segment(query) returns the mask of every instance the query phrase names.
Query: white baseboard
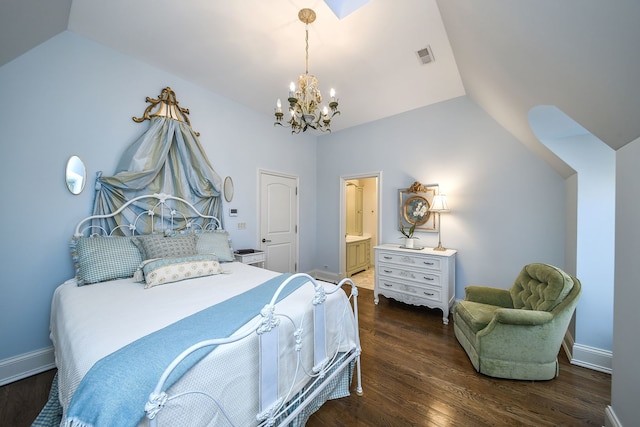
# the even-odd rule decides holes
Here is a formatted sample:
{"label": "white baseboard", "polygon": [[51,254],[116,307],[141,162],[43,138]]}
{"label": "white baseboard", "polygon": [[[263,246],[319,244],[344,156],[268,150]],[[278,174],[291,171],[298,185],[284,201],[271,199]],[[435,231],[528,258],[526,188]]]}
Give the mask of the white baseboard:
{"label": "white baseboard", "polygon": [[569,361],[571,361],[573,357],[573,353],[574,339],[569,330],[567,330],[561,345]]}
{"label": "white baseboard", "polygon": [[334,273],[315,269],[307,273],[314,278],[320,280],[336,284],[339,283],[342,278],[339,274]]}
{"label": "white baseboard", "polygon": [[46,371],[55,368],[55,360],[53,347],[47,347],[0,361],[0,386]]}
{"label": "white baseboard", "polygon": [[622,425],[615,414],[612,407],[611,406],[607,406],[605,410],[605,427],[623,427]]}
{"label": "white baseboard", "polygon": [[575,343],[572,335],[567,331],[562,342],[562,346],[571,364],[610,374],[612,374],[612,352]]}
{"label": "white baseboard", "polygon": [[572,358],[570,360],[572,364],[579,366],[610,374],[612,373],[612,353],[613,352],[575,343],[573,346]]}

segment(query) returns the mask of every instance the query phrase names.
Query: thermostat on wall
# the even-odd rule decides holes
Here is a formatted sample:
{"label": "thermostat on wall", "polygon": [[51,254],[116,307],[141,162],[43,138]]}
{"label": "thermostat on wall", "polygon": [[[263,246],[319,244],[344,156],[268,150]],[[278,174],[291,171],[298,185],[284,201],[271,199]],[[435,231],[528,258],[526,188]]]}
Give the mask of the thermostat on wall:
{"label": "thermostat on wall", "polygon": [[229,216],[233,217],[237,217],[238,215],[238,209],[236,208],[230,208],[229,211]]}

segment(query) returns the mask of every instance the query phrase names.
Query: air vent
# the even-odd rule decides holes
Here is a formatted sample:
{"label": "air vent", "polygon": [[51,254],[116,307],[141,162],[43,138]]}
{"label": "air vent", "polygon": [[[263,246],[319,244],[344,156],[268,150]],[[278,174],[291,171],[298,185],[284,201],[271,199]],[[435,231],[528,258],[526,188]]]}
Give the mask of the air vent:
{"label": "air vent", "polygon": [[424,65],[434,61],[434,59],[432,51],[429,45],[428,44],[425,48],[421,49],[416,52],[421,64]]}

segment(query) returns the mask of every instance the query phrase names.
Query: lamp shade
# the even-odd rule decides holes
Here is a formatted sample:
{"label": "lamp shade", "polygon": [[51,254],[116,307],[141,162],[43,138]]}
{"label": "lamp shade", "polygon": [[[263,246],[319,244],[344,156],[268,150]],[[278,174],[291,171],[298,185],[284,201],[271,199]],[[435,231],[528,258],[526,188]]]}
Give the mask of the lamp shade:
{"label": "lamp shade", "polygon": [[449,207],[448,207],[445,194],[438,194],[440,195],[435,195],[430,206],[429,211],[434,212],[440,213],[443,212],[449,212]]}

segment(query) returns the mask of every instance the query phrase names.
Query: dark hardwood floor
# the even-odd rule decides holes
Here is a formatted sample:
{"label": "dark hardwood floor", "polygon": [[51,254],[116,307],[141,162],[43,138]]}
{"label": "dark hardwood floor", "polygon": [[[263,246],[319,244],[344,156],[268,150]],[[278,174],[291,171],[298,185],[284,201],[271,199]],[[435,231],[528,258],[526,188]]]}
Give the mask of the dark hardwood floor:
{"label": "dark hardwood floor", "polygon": [[[378,306],[373,305],[373,291],[360,289],[360,329],[362,349],[362,375],[364,396],[357,396],[354,391],[350,397],[327,402],[308,422],[307,427],[349,426],[604,426],[604,411],[610,400],[610,375],[571,365],[561,351],[560,377],[550,381],[516,381],[495,379],[476,373],[453,333],[453,325],[442,325],[442,311],[405,305],[382,297]],[[46,400],[54,371],[49,371],[0,388],[0,426],[14,427],[29,426]]]}
{"label": "dark hardwood floor", "polygon": [[48,399],[49,392],[53,378],[55,374],[55,370],[50,370],[43,373],[0,387],[0,426],[5,427],[26,427],[31,425]]}

